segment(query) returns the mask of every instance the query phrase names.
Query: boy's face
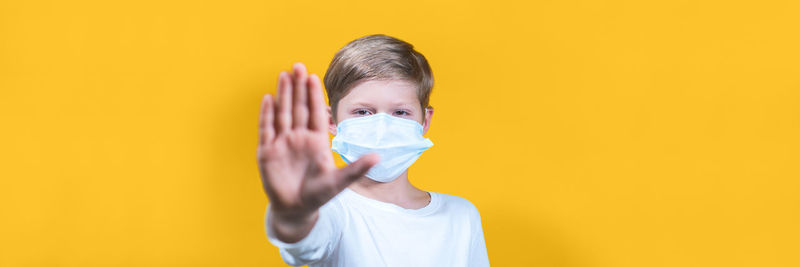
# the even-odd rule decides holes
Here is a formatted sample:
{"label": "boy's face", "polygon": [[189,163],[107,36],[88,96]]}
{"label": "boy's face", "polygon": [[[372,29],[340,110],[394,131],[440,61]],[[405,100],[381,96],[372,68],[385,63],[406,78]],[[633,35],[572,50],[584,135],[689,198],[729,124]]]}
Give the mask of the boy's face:
{"label": "boy's face", "polygon": [[423,125],[423,134],[427,132],[430,125],[430,121],[433,111],[432,107],[425,110],[421,109],[415,85],[409,82],[402,80],[371,80],[360,83],[353,87],[347,95],[340,99],[338,105],[336,113],[338,115],[335,122],[331,116],[329,123],[329,130],[331,134],[336,135],[336,125],[341,121],[351,118],[373,115],[379,113],[384,113],[401,118],[414,120]]}

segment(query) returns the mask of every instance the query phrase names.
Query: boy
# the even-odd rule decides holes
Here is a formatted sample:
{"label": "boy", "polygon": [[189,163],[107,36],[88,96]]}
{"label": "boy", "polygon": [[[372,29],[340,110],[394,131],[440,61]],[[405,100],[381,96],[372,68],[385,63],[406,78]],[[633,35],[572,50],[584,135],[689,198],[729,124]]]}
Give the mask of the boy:
{"label": "boy", "polygon": [[[433,109],[428,102],[433,83],[432,73],[426,59],[407,42],[384,35],[369,35],[350,42],[336,53],[324,77],[330,105],[325,107],[321,82],[316,74],[307,74],[304,64],[296,63],[291,74],[280,72],[276,99],[267,93],[262,101],[259,129],[258,161],[263,187],[269,199],[266,215],[266,231],[269,242],[278,247],[283,260],[290,265],[333,266],[489,266],[488,258],[479,213],[475,206],[464,198],[437,192],[427,192],[410,185],[407,168],[433,143],[422,136],[429,128]],[[335,165],[331,149],[339,154],[349,165],[339,170]],[[327,129],[334,137],[329,148]]]}

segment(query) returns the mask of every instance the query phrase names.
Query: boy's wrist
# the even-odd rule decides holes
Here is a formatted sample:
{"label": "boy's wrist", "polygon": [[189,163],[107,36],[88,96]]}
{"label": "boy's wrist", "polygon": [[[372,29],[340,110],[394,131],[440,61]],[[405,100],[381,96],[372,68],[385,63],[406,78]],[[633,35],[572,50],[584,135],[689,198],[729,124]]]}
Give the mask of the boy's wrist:
{"label": "boy's wrist", "polygon": [[287,217],[286,214],[273,213],[272,224],[276,238],[281,241],[288,243],[294,243],[298,242],[304,238],[310,233],[318,219],[319,213],[320,212],[316,211],[312,213],[302,216],[293,215]]}
{"label": "boy's wrist", "polygon": [[277,210],[273,209],[272,211],[273,217],[276,222],[280,222],[286,224],[302,225],[311,222],[315,220],[319,213],[318,209],[311,212],[282,211]]}

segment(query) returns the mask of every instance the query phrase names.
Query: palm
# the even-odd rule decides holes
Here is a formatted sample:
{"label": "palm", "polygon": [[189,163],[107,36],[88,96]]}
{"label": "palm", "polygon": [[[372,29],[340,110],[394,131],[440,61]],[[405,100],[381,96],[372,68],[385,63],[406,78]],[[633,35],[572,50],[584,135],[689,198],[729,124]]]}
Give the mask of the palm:
{"label": "palm", "polygon": [[354,181],[366,173],[378,160],[374,155],[365,157],[342,169],[336,167],[331,154],[327,131],[328,117],[323,98],[321,83],[316,75],[307,75],[303,64],[296,64],[292,76],[282,72],[279,78],[277,104],[268,93],[263,99],[260,120],[260,133],[258,154],[259,166],[263,186],[275,210],[287,214],[304,215],[313,212]]}
{"label": "palm", "polygon": [[262,168],[263,181],[271,202],[278,209],[282,208],[299,209],[312,209],[322,205],[327,199],[321,198],[320,185],[336,168],[327,145],[327,135],[310,131],[298,130],[291,130],[285,134],[277,137],[271,146],[262,152],[266,162]]}

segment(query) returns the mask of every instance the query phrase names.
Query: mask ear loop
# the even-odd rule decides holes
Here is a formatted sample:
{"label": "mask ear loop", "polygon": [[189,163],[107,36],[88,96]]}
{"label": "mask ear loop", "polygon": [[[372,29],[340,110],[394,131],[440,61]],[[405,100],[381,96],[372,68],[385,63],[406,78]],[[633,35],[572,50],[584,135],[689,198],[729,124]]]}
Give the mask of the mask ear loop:
{"label": "mask ear loop", "polygon": [[432,111],[433,107],[429,105],[429,106],[424,109],[425,110],[423,114],[422,113],[423,119],[423,126],[426,121],[426,116],[430,108]]}

